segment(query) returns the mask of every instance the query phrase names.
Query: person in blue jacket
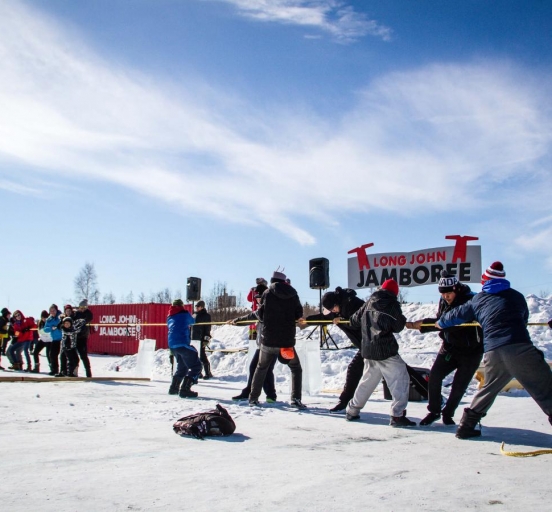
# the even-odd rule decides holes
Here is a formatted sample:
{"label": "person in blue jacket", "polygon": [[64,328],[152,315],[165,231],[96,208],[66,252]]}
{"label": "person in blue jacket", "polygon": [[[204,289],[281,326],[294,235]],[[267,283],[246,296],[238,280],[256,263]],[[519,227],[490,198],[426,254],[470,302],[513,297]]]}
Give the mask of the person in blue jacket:
{"label": "person in blue jacket", "polygon": [[470,301],[442,315],[435,325],[441,329],[476,321],[481,325],[483,332],[485,379],[483,387],[476,393],[469,408],[466,408],[456,432],[456,437],[462,439],[477,437],[481,436],[481,430],[475,428],[491,407],[497,395],[512,378],[516,378],[532,397],[547,416],[552,425],[552,372],[541,351],[534,346],[526,327],[529,316],[528,306],[523,295],[510,287],[510,282],[505,279],[506,275],[503,264],[498,261],[491,264],[482,276],[483,289]]}
{"label": "person in blue jacket", "polygon": [[44,324],[44,332],[50,335],[51,339],[51,343],[47,344],[46,351],[47,358],[50,366],[50,370],[49,375],[55,375],[59,373],[59,358],[61,347],[62,331],[60,327],[62,314],[59,310],[57,304],[52,304],[49,309],[49,315]]}
{"label": "person in blue jacket", "polygon": [[169,394],[174,395],[178,394],[182,398],[196,398],[198,393],[191,390],[191,386],[197,383],[202,369],[202,364],[200,360],[196,349],[191,345],[190,330],[190,326],[194,324],[194,320],[191,314],[184,307],[184,303],[180,298],[173,301],[167,317],[168,335],[168,346],[176,361],[176,370],[173,376],[169,390]]}

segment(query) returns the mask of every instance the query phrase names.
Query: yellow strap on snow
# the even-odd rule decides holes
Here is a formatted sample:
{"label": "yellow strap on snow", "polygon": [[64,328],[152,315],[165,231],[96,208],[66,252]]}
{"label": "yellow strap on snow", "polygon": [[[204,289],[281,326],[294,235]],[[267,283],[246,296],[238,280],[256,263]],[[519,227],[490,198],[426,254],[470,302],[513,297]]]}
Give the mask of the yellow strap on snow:
{"label": "yellow strap on snow", "polygon": [[514,457],[531,457],[546,454],[552,454],[552,449],[543,449],[534,451],[524,452],[517,452],[505,451],[504,448],[505,443],[503,441],[500,448],[500,452],[502,455]]}

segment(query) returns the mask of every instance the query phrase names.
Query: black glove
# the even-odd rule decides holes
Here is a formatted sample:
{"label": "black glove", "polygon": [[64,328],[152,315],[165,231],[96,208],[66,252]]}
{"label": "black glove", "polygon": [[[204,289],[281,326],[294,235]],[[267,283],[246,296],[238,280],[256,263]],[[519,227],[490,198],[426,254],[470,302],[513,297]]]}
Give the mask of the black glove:
{"label": "black glove", "polygon": [[551,329],[552,327],[552,319],[548,321],[548,324]]}
{"label": "black glove", "polygon": [[24,328],[21,331],[21,333],[25,333],[30,331],[30,328],[28,327]]}

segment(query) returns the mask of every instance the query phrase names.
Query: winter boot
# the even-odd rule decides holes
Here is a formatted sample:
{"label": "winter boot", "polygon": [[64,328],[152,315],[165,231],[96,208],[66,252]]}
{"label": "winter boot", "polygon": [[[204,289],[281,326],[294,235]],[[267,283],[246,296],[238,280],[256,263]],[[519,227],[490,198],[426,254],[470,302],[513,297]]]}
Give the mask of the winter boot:
{"label": "winter boot", "polygon": [[203,379],[206,380],[207,380],[214,377],[211,371],[210,363],[208,362],[204,363],[203,364],[204,370],[203,375]]}
{"label": "winter boot", "polygon": [[477,413],[469,408],[465,408],[464,413],[460,421],[460,423],[456,431],[456,438],[463,439],[467,439],[481,436],[481,429],[477,430],[476,431],[475,427],[480,421],[483,416],[482,414]]}
{"label": "winter boot", "polygon": [[239,395],[232,397],[232,400],[237,401],[244,401],[249,399],[249,393],[245,393],[242,391]]}
{"label": "winter boot", "polygon": [[290,406],[297,409],[302,410],[306,409],[308,407],[302,403],[300,399],[296,398],[293,399],[291,399]]}
{"label": "winter boot", "polygon": [[16,363],[18,362],[14,363],[8,368],[11,370],[18,371],[22,371],[22,363]]}
{"label": "winter boot", "polygon": [[391,416],[390,421],[390,426],[397,428],[409,427],[416,426],[416,422],[414,422],[410,420],[406,417],[406,409],[403,413],[402,416],[397,417],[393,416]]}
{"label": "winter boot", "polygon": [[346,416],[345,416],[347,421],[355,421],[360,419],[360,415],[354,415],[347,413],[346,412]]}
{"label": "winter boot", "polygon": [[346,409],[347,405],[348,404],[340,401],[334,407],[330,409],[329,408],[329,412],[334,414],[336,413],[340,413]]}
{"label": "winter boot", "polygon": [[180,398],[196,398],[198,397],[198,393],[194,391],[191,390],[191,387],[194,383],[193,379],[189,377],[185,377],[181,387],[179,393]]}
{"label": "winter boot", "polygon": [[40,373],[40,365],[38,364],[36,364],[34,368],[31,371],[31,373]]}
{"label": "winter boot", "polygon": [[452,416],[443,412],[442,415],[442,420],[443,424],[450,426],[451,425],[456,425],[456,424]]}
{"label": "winter boot", "polygon": [[432,413],[434,412],[429,412],[426,417],[423,418],[420,422],[420,426],[426,426],[431,425],[434,421],[438,420],[441,416],[440,414]]}
{"label": "winter boot", "polygon": [[181,382],[181,379],[173,376],[171,384],[168,393],[170,395],[178,395],[179,393],[180,386]]}

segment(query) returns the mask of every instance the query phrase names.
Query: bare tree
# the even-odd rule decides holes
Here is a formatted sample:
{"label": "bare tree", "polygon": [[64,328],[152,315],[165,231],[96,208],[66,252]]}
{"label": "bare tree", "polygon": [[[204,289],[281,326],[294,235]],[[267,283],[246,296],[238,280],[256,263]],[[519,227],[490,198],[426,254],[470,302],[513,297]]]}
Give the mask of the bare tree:
{"label": "bare tree", "polygon": [[79,302],[85,298],[91,304],[99,303],[100,295],[97,283],[97,275],[93,263],[86,262],[75,279],[74,283],[76,298]]}
{"label": "bare tree", "polygon": [[134,295],[132,291],[130,291],[128,295],[127,295],[125,300],[127,304],[133,304],[134,302]]}
{"label": "bare tree", "polygon": [[138,303],[140,303],[142,304],[147,302],[146,295],[142,292],[141,291],[138,297]]}
{"label": "bare tree", "polygon": [[103,295],[102,302],[104,304],[114,304],[116,303],[116,299],[114,294],[111,292],[108,293]]}

